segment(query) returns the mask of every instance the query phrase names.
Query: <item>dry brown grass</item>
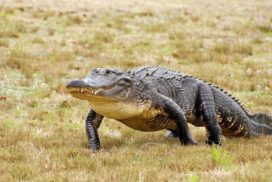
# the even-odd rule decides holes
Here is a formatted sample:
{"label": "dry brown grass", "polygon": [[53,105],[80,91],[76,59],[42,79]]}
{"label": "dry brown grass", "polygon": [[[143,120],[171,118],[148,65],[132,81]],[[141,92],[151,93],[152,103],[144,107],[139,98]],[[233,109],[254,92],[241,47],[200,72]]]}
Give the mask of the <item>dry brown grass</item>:
{"label": "dry brown grass", "polygon": [[103,150],[93,155],[86,147],[86,139],[83,121],[88,110],[88,104],[75,99],[66,94],[65,85],[69,79],[85,76],[93,67],[119,67],[125,69],[143,65],[157,65],[169,67],[207,80],[228,90],[243,101],[249,110],[272,113],[272,31],[271,27],[272,17],[271,11],[272,5],[270,1],[225,1],[178,1],[174,0],[128,1],[123,0],[109,1],[89,1],[85,0],[57,1],[41,1],[7,0],[0,8],[0,164],[0,181],[219,181],[269,181],[272,176],[272,138],[269,136],[252,139],[226,139],[222,148],[211,148],[204,145],[205,133],[204,129],[191,127],[192,132],[200,145],[193,147],[182,147],[176,139],[167,140],[163,136],[164,131],[153,133],[144,133],[132,130],[110,119],[106,119],[99,130]]}

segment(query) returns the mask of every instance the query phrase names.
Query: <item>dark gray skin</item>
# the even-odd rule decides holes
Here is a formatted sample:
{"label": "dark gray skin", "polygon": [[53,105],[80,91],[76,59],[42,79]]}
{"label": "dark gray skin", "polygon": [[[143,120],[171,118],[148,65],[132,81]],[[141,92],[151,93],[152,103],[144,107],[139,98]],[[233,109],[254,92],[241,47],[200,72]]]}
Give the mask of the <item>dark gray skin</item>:
{"label": "dark gray skin", "polygon": [[272,134],[272,117],[263,113],[251,114],[242,107],[239,102],[221,89],[206,82],[185,74],[158,67],[142,67],[127,71],[123,71],[115,69],[101,68],[94,69],[87,77],[82,80],[72,80],[67,84],[67,88],[73,97],[89,101],[91,108],[86,120],[86,129],[89,147],[96,152],[100,147],[98,129],[103,117],[115,119],[134,129],[142,131],[156,131],[164,129],[171,131],[171,136],[177,136],[183,145],[196,144],[189,130],[188,122],[199,127],[204,126],[207,131],[207,143],[221,145],[222,134],[228,137],[246,137]]}

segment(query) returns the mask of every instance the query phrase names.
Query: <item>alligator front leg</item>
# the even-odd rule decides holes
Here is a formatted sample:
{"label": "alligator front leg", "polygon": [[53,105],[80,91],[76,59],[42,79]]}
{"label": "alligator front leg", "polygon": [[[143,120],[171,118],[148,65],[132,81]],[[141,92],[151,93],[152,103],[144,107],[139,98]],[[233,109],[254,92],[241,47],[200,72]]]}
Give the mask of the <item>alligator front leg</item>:
{"label": "alligator front leg", "polygon": [[208,133],[208,141],[206,141],[207,144],[212,145],[213,143],[219,145],[220,145],[222,134],[221,129],[217,121],[216,117],[215,104],[213,94],[211,88],[207,85],[203,83],[200,83],[198,88],[199,88],[198,92],[199,98],[198,102],[200,103],[200,111],[203,116],[203,121],[205,126]]}
{"label": "alligator front leg", "polygon": [[90,110],[87,116],[86,121],[86,132],[88,140],[88,147],[94,151],[95,151],[99,150],[100,146],[100,142],[98,134],[98,131],[97,131],[103,118],[104,117],[100,115],[95,112],[96,111]]}
{"label": "alligator front leg", "polygon": [[194,145],[198,143],[193,139],[193,138],[190,132],[187,121],[185,115],[179,105],[177,104],[169,98],[163,95],[161,95],[162,100],[163,98],[164,107],[165,107],[164,109],[169,115],[173,120],[175,120],[177,127],[177,134],[181,143],[181,144],[186,145],[190,144]]}

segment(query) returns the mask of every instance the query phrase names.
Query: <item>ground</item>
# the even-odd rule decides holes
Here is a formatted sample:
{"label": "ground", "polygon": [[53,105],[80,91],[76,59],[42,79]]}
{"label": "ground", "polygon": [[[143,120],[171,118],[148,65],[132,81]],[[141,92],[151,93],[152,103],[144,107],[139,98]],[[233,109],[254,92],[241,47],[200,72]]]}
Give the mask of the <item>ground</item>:
{"label": "ground", "polygon": [[158,65],[168,67],[206,80],[222,87],[241,100],[246,108],[254,112],[272,113],[272,1],[266,0],[257,1],[227,0],[212,1],[190,0],[132,0],[128,1],[122,0],[107,1],[93,0],[63,0],[55,1],[0,0],[0,162],[0,181],[179,181],[269,181],[272,176],[272,136],[248,139],[225,139],[221,148],[205,146],[205,132],[203,128],[190,127],[195,138],[198,142],[197,146],[181,146],[177,139],[164,139],[164,131],[152,133],[135,131],[111,119],[106,119],[99,130],[102,147],[101,151],[94,154],[87,149],[84,120],[89,108],[87,103],[71,97],[64,88],[69,79],[84,77],[94,67],[115,67],[126,69],[144,65]]}

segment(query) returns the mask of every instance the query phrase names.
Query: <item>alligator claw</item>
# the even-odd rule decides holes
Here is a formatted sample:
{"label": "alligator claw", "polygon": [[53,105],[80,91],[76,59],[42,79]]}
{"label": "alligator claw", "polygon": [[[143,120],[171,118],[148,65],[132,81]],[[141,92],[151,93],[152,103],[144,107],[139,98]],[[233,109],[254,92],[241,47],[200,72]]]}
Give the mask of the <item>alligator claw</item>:
{"label": "alligator claw", "polygon": [[192,138],[188,138],[186,139],[180,139],[181,144],[184,145],[197,145],[197,142]]}
{"label": "alligator claw", "polygon": [[211,146],[214,145],[221,146],[222,142],[222,140],[219,140],[215,142],[215,141],[210,140],[206,140],[205,142],[206,144]]}
{"label": "alligator claw", "polygon": [[99,145],[93,144],[89,141],[88,147],[92,152],[96,152],[99,151],[100,147]]}
{"label": "alligator claw", "polygon": [[[182,145],[197,145],[197,142],[192,138],[190,137],[186,139],[180,139]],[[178,136],[177,131],[173,130],[174,131],[170,130],[167,130],[165,133],[165,138],[177,138]]]}
{"label": "alligator claw", "polygon": [[89,146],[89,148],[92,153],[96,153],[101,149],[97,148],[90,148]]}
{"label": "alligator claw", "polygon": [[197,142],[193,139],[189,139],[188,143],[186,144],[189,145],[197,145]]}

